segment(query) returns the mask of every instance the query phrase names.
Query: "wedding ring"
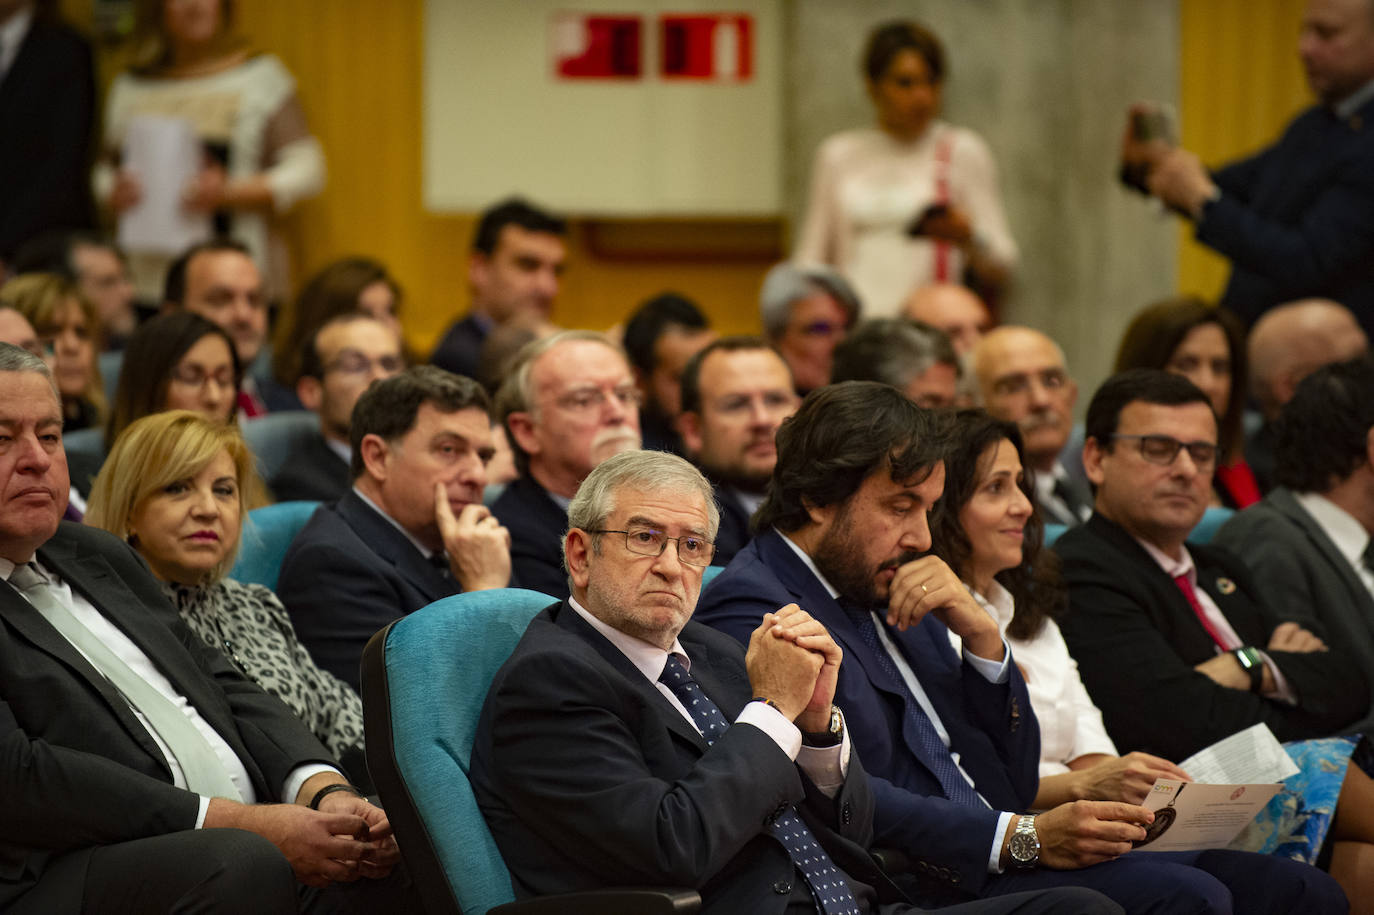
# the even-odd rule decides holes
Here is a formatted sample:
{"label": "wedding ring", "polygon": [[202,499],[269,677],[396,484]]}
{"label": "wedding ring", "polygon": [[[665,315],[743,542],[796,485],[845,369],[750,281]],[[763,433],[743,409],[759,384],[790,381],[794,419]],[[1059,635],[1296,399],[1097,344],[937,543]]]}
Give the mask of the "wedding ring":
{"label": "wedding ring", "polygon": [[921,586],[923,593],[928,593],[928,589],[926,585],[922,582]]}

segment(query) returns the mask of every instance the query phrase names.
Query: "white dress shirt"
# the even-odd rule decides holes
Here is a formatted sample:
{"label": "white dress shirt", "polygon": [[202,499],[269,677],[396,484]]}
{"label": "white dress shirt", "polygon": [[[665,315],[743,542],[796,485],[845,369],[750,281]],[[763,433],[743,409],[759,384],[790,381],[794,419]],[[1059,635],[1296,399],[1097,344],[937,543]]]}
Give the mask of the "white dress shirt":
{"label": "white dress shirt", "polygon": [[1303,493],[1294,495],[1300,505],[1309,513],[1351,566],[1367,590],[1374,597],[1374,574],[1365,565],[1363,555],[1369,545],[1370,535],[1359,521],[1345,510],[1324,496],[1314,493]]}
{"label": "white dress shirt", "polygon": [[[892,660],[908,690],[929,719],[939,738],[947,749],[960,775],[977,791],[977,786],[961,765],[960,755],[951,749],[951,742],[948,732],[919,680],[900,650],[892,641],[886,631],[884,621],[874,613],[873,617],[877,634],[882,648]],[[1000,662],[982,658],[965,649],[961,655],[976,671],[991,683],[999,684],[1008,681],[1012,652],[1003,638],[1004,656]],[[988,867],[989,873],[999,873],[1002,844],[1012,812],[1000,812],[992,843]],[[779,531],[780,537],[800,558],[833,599],[839,600],[839,593],[821,573],[810,556],[788,537]]]}
{"label": "white dress shirt", "polygon": [[[846,729],[840,745],[833,747],[807,747],[803,745],[801,731],[777,709],[763,702],[748,702],[733,723],[752,725],[767,734],[789,758],[795,761],[819,789],[829,797],[834,797],[846,777],[850,751],[850,740]],[[659,680],[670,653],[677,656],[690,673],[691,659],[676,638],[670,652],[616,629],[594,616],[575,599],[570,597],[569,604],[584,620],[609,641],[637,668],[687,721],[700,733],[693,718],[670,688]]]}
{"label": "white dress shirt", "polygon": [[25,6],[15,12],[0,25],[0,84],[2,84],[18,53],[20,47],[29,30],[33,16],[33,6]]}
{"label": "white dress shirt", "polygon": [[[213,750],[246,803],[255,803],[256,797],[249,774],[233,750],[134,642],[83,596],[35,559],[31,559],[32,566],[46,579],[49,593],[140,677],[180,709]],[[338,772],[334,767],[318,764],[307,764],[292,771],[282,786],[281,801],[292,802],[307,779],[321,772]],[[131,706],[132,711],[161,751],[172,773],[174,786],[186,789],[185,777],[175,755],[138,709]],[[210,799],[202,795],[194,828],[203,826]],[[0,576],[7,581],[17,564],[0,556]]]}

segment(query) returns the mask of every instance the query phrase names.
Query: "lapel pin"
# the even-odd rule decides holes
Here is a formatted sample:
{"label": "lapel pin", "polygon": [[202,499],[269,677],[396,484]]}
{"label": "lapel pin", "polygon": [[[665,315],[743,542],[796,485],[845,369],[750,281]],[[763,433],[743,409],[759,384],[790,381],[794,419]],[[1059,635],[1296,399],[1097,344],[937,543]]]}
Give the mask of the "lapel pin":
{"label": "lapel pin", "polygon": [[1217,588],[1220,594],[1228,596],[1234,593],[1238,589],[1233,580],[1226,577],[1222,577],[1217,580]]}

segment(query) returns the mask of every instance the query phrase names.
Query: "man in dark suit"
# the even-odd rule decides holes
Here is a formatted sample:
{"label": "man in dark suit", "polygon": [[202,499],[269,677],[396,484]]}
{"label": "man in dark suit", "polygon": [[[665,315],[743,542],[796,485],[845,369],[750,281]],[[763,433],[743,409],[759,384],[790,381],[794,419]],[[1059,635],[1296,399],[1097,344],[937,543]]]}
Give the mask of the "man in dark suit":
{"label": "man in dark suit", "polygon": [[94,220],[88,179],[96,94],[90,47],[86,40],[51,14],[48,4],[9,0],[0,4],[0,132],[6,139],[0,146],[0,275],[21,244],[49,230],[91,228]]}
{"label": "man in dark suit", "polygon": [[1055,544],[1069,589],[1070,610],[1060,625],[1083,680],[1117,746],[1179,760],[1239,730],[1263,721],[1281,741],[1342,733],[1366,715],[1370,693],[1364,675],[1312,614],[1312,605],[1274,605],[1254,581],[1241,559],[1221,547],[1184,543],[1207,507],[1216,457],[1217,425],[1207,395],[1186,379],[1158,370],[1134,370],[1111,377],[1095,394],[1087,415],[1084,466],[1096,489],[1096,513],[1085,526],[1066,533]]}
{"label": "man in dark suit", "polygon": [[[833,697],[841,652],[819,624],[794,605],[774,609],[752,635],[747,653],[729,638],[690,621],[718,520],[709,483],[683,459],[661,452],[637,451],[611,457],[590,474],[571,503],[564,547],[573,594],[537,615],[491,685],[475,739],[471,773],[475,792],[521,897],[629,884],[687,886],[701,892],[704,913],[910,911],[864,850],[872,834],[873,798]],[[1094,912],[1110,906],[1092,895],[1008,900],[978,911],[1044,911],[1058,904]]]}
{"label": "man in dark suit", "polygon": [[604,459],[621,451],[640,448],[638,393],[624,352],[601,334],[588,331],[565,331],[528,344],[519,353],[497,395],[495,412],[504,426],[519,475],[492,504],[492,512],[510,531],[512,568],[521,586],[561,599],[570,593],[562,555],[563,535],[567,528],[566,508],[582,480]]}
{"label": "man in dark suit", "polygon": [[443,597],[462,591],[504,587],[510,582],[510,535],[481,503],[492,446],[487,397],[477,382],[425,365],[375,383],[358,400],[351,423],[353,488],[334,504],[321,506],[294,540],[283,561],[277,590],[301,640],[321,667],[358,688],[360,655],[368,639],[387,623]]}
{"label": "man in dark suit", "polygon": [[[1364,359],[1326,366],[1306,378],[1280,415],[1277,425],[1277,486],[1259,503],[1230,518],[1213,540],[1243,558],[1270,606],[1300,608],[1316,617],[1333,641],[1353,655],[1362,671],[1374,671],[1374,552],[1370,548],[1374,519],[1374,447],[1374,363]],[[1368,714],[1352,729],[1367,733],[1374,729],[1374,716]]]}
{"label": "man in dark suit", "polygon": [[644,448],[685,454],[676,424],[682,412],[681,381],[687,364],[693,356],[718,336],[695,302],[677,293],[665,292],[644,301],[625,321],[622,343],[641,393],[640,424]]}
{"label": "man in dark suit", "polygon": [[468,315],[451,326],[430,357],[430,363],[457,374],[477,378],[482,348],[492,330],[513,324],[547,323],[557,296],[566,255],[566,223],[518,198],[509,198],[491,207],[483,213],[475,232],[469,257],[468,274],[471,301]]}
{"label": "man in dark suit", "polygon": [[350,430],[353,407],[372,382],[398,374],[405,366],[399,339],[391,328],[365,313],[356,312],[339,316],[325,323],[308,341],[302,357],[302,373],[296,389],[302,404],[319,415],[320,433],[295,448],[278,473],[268,484],[278,500],[336,501],[352,488]]}
{"label": "man in dark suit", "polygon": [[[1055,886],[1090,886],[1133,911],[1255,910],[1281,911],[1321,904],[1326,892],[1341,893],[1318,876],[1317,898],[1305,899],[1308,868],[1283,866],[1259,856],[1223,851],[1125,856],[1154,815],[1135,804],[1080,801],[1026,816],[1038,784],[1039,732],[1023,681],[997,626],[943,561],[932,554],[927,512],[943,492],[947,423],[940,414],[920,409],[892,386],[848,381],[812,393],[778,432],[778,460],[766,500],[756,516],[758,534],[706,591],[698,618],[743,640],[770,607],[794,601],[824,625],[845,653],[835,692],[856,747],[874,778],[876,843],[905,851],[917,861],[915,892],[922,901],[945,902],[969,893],[985,897]],[[962,640],[962,657],[951,649],[950,632]]]}
{"label": "man in dark suit", "polygon": [[[39,358],[0,343],[0,578],[0,766],[0,788],[6,800],[6,834],[0,841],[0,907],[7,912],[152,911],[295,912],[299,901],[295,877],[312,887],[385,875],[398,858],[385,815],[347,784],[324,748],[284,706],[246,679],[219,652],[189,632],[133,549],[102,532],[61,521],[68,485],[61,435],[61,408],[52,377]],[[325,910],[338,910],[327,895],[305,894]]]}
{"label": "man in dark suit", "polygon": [[1367,334],[1374,335],[1374,272],[1368,268],[1374,253],[1374,4],[1366,0],[1308,0],[1298,47],[1309,86],[1319,102],[1295,117],[1274,145],[1210,174],[1193,152],[1128,133],[1124,154],[1145,173],[1142,188],[1195,224],[1196,238],[1232,261],[1232,272],[1220,302],[1251,325],[1268,308],[1304,297],[1328,297],[1354,310]]}
{"label": "man in dark suit", "polygon": [[761,502],[776,461],[775,433],[783,421],[795,412],[799,403],[788,364],[766,341],[758,337],[730,337],[712,343],[689,361],[682,375],[682,411],[678,426],[689,455],[712,483],[721,512],[721,522],[715,545],[715,565],[726,565],[750,538],[750,519]]}

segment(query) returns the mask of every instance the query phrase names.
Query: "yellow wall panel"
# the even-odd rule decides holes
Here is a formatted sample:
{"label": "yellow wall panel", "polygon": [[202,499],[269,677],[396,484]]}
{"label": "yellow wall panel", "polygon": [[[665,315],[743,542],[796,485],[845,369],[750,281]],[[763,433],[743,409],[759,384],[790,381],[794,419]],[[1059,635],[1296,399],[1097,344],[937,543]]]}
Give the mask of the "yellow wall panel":
{"label": "yellow wall panel", "polygon": [[[1212,166],[1238,159],[1272,142],[1295,113],[1312,102],[1295,52],[1305,0],[1180,0],[1180,117],[1181,143]],[[1227,260],[1193,240],[1191,224],[1180,225],[1179,290],[1215,300],[1220,294],[1230,270]]]}

